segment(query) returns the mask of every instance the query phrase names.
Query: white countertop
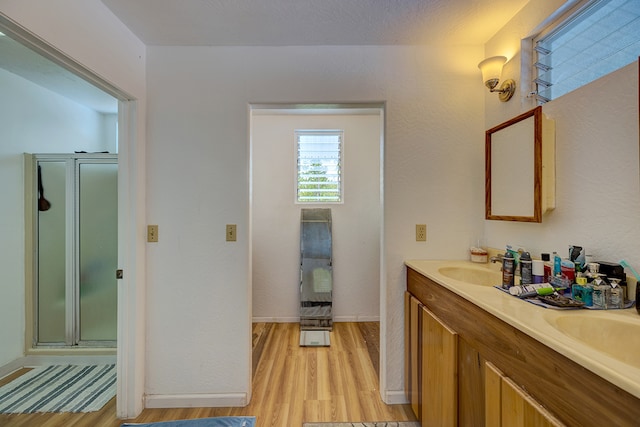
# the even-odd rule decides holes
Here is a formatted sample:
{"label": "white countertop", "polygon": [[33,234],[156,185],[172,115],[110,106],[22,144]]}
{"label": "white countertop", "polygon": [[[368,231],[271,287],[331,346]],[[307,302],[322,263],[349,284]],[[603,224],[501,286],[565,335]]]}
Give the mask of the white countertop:
{"label": "white countertop", "polygon": [[[448,278],[438,271],[443,267],[457,267],[496,271],[499,267],[497,265],[479,264],[468,261],[434,260],[411,260],[404,262],[407,266],[422,274],[549,347],[640,399],[640,354],[631,355],[626,353],[619,359],[567,335],[552,325],[561,316],[577,315],[598,318],[608,318],[622,322],[632,328],[640,328],[640,316],[634,307],[622,310],[557,310],[544,308],[519,299],[492,287],[472,284]],[[625,334],[625,342],[620,345],[621,352],[632,343],[634,348],[640,348],[640,333]],[[617,347],[609,352],[618,352]]]}

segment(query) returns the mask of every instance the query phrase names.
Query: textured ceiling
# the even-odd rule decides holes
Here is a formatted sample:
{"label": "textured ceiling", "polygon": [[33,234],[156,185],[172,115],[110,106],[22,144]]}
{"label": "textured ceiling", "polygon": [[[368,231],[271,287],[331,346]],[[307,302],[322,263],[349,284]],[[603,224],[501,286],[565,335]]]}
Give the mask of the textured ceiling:
{"label": "textured ceiling", "polygon": [[[145,45],[210,46],[367,45],[466,44],[483,44],[530,0],[101,0]],[[0,36],[0,67],[21,76],[97,111],[113,113],[117,111],[117,100],[79,78],[7,37]]]}
{"label": "textured ceiling", "polygon": [[360,45],[472,44],[483,44],[530,0],[101,0],[146,45],[215,46]]}

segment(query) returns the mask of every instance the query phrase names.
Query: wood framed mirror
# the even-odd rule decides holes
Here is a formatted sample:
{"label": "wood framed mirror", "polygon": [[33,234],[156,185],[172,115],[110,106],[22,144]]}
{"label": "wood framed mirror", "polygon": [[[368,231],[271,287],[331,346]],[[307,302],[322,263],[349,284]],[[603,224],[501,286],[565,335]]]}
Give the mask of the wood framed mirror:
{"label": "wood framed mirror", "polygon": [[542,107],[539,106],[486,131],[485,140],[485,219],[493,220],[532,222],[541,222],[543,210],[542,195],[542,153],[543,127]]}

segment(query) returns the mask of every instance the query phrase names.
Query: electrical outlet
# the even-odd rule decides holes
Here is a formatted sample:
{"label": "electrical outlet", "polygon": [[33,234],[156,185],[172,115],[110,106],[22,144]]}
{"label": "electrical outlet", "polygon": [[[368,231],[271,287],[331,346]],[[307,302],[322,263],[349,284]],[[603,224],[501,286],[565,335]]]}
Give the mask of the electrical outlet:
{"label": "electrical outlet", "polygon": [[150,242],[158,242],[158,225],[148,225],[147,232],[147,241]]}
{"label": "electrical outlet", "polygon": [[416,224],[416,241],[424,242],[428,239],[426,239],[427,235],[426,224]]}
{"label": "electrical outlet", "polygon": [[231,242],[235,242],[237,239],[237,228],[236,224],[227,224],[226,227],[226,241]]}

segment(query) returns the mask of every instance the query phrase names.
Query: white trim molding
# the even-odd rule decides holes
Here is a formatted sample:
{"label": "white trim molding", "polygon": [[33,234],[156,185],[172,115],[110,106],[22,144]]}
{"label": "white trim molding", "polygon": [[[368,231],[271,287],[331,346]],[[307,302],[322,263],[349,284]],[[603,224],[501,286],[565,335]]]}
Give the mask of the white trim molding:
{"label": "white trim molding", "polygon": [[397,390],[393,391],[387,390],[382,397],[384,402],[389,405],[402,404],[407,404],[409,403],[405,394],[404,390]]}
{"label": "white trim molding", "polygon": [[191,394],[153,394],[145,396],[145,408],[181,408],[204,407],[242,407],[247,406],[248,402],[247,393],[241,393]]}

